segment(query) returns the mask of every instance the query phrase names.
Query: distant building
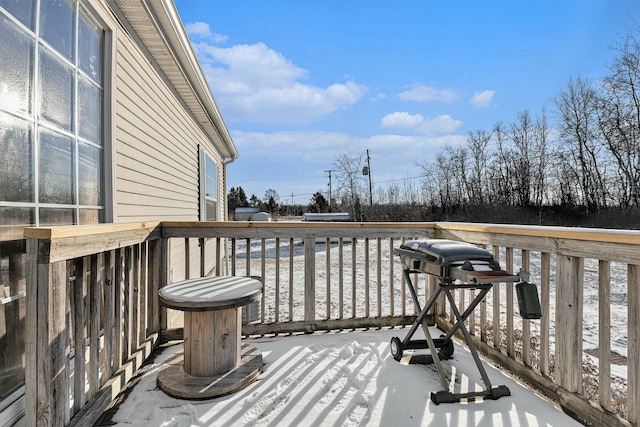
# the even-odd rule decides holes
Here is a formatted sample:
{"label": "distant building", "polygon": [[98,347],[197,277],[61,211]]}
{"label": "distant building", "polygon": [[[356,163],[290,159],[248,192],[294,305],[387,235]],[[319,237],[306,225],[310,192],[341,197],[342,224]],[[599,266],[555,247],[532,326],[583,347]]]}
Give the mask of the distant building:
{"label": "distant building", "polygon": [[259,208],[253,207],[236,207],[234,213],[234,221],[251,221],[254,214],[259,213]]}
{"label": "distant building", "polygon": [[258,212],[254,214],[253,215],[251,219],[253,221],[271,221],[271,216],[269,213],[265,212]]}
{"label": "distant building", "polygon": [[350,214],[345,212],[341,212],[337,213],[304,213],[302,216],[302,221],[311,221],[334,222],[340,222],[351,221]]}

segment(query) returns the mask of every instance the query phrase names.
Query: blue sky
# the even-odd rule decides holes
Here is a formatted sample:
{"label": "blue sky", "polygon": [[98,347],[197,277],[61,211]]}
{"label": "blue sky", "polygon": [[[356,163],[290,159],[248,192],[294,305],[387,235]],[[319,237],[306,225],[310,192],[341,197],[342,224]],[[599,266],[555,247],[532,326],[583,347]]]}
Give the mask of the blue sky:
{"label": "blue sky", "polygon": [[635,0],[543,0],[539,1],[323,0],[250,0],[174,0],[223,117],[241,157],[228,166],[228,188],[242,186],[248,194],[262,198],[268,189],[276,190],[282,203],[307,204],[314,192],[328,190],[328,173],[338,155],[355,157],[370,151],[372,180],[375,187],[422,174],[418,163],[430,162],[444,145],[464,144],[467,133],[480,129],[490,131],[496,122],[512,123],[520,111],[529,110],[535,118],[544,106],[552,114],[552,101],[572,75],[596,80],[604,75],[616,52],[612,49],[631,29],[640,27],[640,3]]}

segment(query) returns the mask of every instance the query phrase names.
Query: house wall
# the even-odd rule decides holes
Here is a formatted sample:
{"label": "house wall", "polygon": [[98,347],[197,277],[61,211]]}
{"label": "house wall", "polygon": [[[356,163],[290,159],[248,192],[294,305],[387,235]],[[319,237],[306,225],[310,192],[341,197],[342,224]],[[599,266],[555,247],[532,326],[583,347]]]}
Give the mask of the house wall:
{"label": "house wall", "polygon": [[[221,158],[213,150],[203,131],[186,111],[149,62],[124,31],[120,31],[117,38],[117,62],[115,72],[114,108],[115,150],[115,197],[114,222],[125,222],[163,219],[192,221],[199,219],[199,170],[198,148],[200,144],[221,166]],[[220,166],[218,183],[222,181]]]}
{"label": "house wall", "polygon": [[[225,204],[222,160],[198,124],[186,110],[142,51],[125,31],[119,30],[116,36],[116,48],[117,58],[114,73],[113,107],[114,111],[113,188],[113,222],[136,222],[154,220],[196,221],[200,219],[199,193],[200,189],[199,150],[200,145],[218,163],[218,217],[224,220]],[[170,246],[171,263],[169,273],[169,281],[183,280],[186,276],[184,257],[177,254],[184,254],[185,241],[181,239],[172,239]],[[190,244],[192,277],[199,272],[199,249],[197,240],[191,239]],[[215,246],[207,244],[208,263],[207,272],[213,265]],[[181,313],[175,311],[168,320],[175,325],[181,323]]]}

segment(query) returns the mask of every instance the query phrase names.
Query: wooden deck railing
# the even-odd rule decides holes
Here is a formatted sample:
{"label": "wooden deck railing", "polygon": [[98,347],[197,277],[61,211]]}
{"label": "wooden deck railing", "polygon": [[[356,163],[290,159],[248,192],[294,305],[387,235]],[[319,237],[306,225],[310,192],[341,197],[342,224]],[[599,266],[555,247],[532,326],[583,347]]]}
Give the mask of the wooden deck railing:
{"label": "wooden deck railing", "polygon": [[[402,267],[392,252],[403,240],[413,238],[443,238],[466,241],[487,247],[508,271],[529,270],[532,282],[538,283],[544,315],[539,322],[520,319],[511,286],[498,284],[468,321],[468,326],[480,351],[554,399],[583,421],[600,425],[638,425],[640,418],[640,236],[639,232],[445,223],[203,223],[164,222],[156,223],[26,229],[28,274],[27,283],[27,318],[26,425],[90,422],[107,406],[161,341],[180,337],[181,329],[172,324],[168,312],[158,306],[157,290],[169,282],[204,274],[228,274],[261,276],[266,290],[254,314],[249,306],[243,334],[251,335],[404,325],[412,322],[416,311],[403,280]],[[418,296],[425,299],[436,284],[435,278],[417,274]],[[436,322],[445,326],[453,317],[443,302],[436,307]],[[456,298],[468,301],[473,291],[457,291]]]}

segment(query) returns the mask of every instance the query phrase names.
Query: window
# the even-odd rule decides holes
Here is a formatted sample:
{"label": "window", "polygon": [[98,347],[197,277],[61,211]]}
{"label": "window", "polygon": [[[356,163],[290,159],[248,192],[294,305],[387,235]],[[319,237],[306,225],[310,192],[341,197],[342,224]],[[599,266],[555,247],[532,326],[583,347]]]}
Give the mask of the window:
{"label": "window", "polygon": [[201,219],[207,221],[218,221],[218,202],[219,198],[218,189],[218,170],[217,165],[213,158],[209,156],[201,147],[200,152],[201,182]]}
{"label": "window", "polygon": [[103,99],[104,29],[77,0],[0,0],[0,67],[0,161],[7,166],[0,169],[0,177],[6,185],[0,186],[0,226],[19,225],[77,224],[104,221],[103,170],[104,147],[103,134]]}
{"label": "window", "polygon": [[105,30],[79,0],[0,0],[0,124],[0,246],[0,344],[12,351],[0,351],[0,412],[24,381],[25,317],[25,245],[23,240],[15,240],[16,231],[26,225],[77,224],[105,222],[103,127],[105,123],[103,105],[104,93],[103,70],[105,63]]}

